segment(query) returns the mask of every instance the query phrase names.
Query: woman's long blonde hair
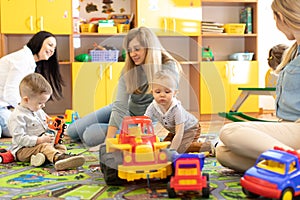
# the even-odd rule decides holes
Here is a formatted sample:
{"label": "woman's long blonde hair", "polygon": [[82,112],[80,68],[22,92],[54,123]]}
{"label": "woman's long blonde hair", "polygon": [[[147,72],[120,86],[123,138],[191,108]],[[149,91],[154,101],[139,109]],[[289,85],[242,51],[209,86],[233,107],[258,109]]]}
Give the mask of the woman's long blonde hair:
{"label": "woman's long blonde hair", "polygon": [[145,48],[146,52],[144,68],[146,76],[148,81],[153,79],[155,73],[161,70],[163,64],[171,60],[176,63],[176,68],[178,68],[173,71],[177,71],[179,75],[182,71],[181,65],[163,48],[158,38],[152,30],[148,28],[144,27],[140,27],[131,29],[125,37],[123,41],[123,47],[126,51],[125,65],[124,66],[123,73],[126,85],[127,92],[132,93],[138,93],[140,92],[139,88],[141,87],[139,80],[139,75],[137,72],[137,67],[129,55],[129,52],[127,51],[130,41],[136,38],[139,42],[143,48]]}
{"label": "woman's long blonde hair", "polygon": [[[273,0],[271,7],[275,16],[276,16],[278,20],[282,20],[286,25],[292,29],[300,31],[300,20],[299,22],[300,16],[300,1],[296,0]],[[278,66],[276,70],[278,74],[290,61],[294,59],[297,54],[298,46],[297,42],[295,42],[287,51],[285,55],[283,56],[282,61]],[[282,19],[280,19],[280,17],[279,13],[281,13]]]}

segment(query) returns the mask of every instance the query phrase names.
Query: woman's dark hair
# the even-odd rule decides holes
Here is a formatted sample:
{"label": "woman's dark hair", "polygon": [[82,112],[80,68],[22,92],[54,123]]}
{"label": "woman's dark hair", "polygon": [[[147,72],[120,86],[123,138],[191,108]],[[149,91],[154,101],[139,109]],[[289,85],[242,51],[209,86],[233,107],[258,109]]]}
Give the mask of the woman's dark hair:
{"label": "woman's dark hair", "polygon": [[[61,75],[58,61],[57,56],[57,49],[55,49],[54,54],[47,60],[43,60],[39,61],[36,63],[37,67],[36,66],[35,72],[36,72],[42,75],[50,84],[53,90],[53,94],[51,97],[52,100],[55,99],[59,100],[63,97],[62,92],[62,86],[64,86],[64,82]],[[27,42],[27,47],[31,50],[33,55],[37,54],[37,56],[39,52],[42,47],[44,40],[49,37],[55,37],[52,33],[45,31],[41,31],[37,33],[29,40],[28,44]]]}

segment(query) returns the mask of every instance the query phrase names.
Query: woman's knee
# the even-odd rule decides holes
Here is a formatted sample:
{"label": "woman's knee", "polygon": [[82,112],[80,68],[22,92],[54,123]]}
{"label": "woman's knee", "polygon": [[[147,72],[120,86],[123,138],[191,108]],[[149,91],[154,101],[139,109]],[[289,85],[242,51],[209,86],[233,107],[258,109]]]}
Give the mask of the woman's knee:
{"label": "woman's knee", "polygon": [[233,134],[237,131],[238,131],[238,129],[242,127],[241,123],[237,122],[233,122],[233,123],[226,124],[221,128],[219,138],[220,136],[220,140],[226,143],[227,139],[231,137],[232,137]]}
{"label": "woman's knee", "polygon": [[76,140],[80,140],[80,138],[76,127],[75,122],[71,124],[68,126],[66,133],[67,131],[67,134],[71,139]]}
{"label": "woman's knee", "polygon": [[94,124],[86,128],[86,129],[83,134],[83,142],[88,146],[96,146],[100,144],[104,143],[106,137],[107,127],[108,127],[107,124]]}

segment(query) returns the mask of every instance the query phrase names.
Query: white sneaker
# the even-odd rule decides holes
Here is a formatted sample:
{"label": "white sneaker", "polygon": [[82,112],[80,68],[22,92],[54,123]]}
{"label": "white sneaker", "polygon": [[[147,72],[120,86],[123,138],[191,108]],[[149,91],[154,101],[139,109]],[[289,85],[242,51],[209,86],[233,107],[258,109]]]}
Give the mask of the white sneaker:
{"label": "white sneaker", "polygon": [[30,164],[31,166],[35,166],[37,167],[43,165],[46,159],[44,154],[42,153],[37,153],[36,155],[32,155],[30,160]]}
{"label": "white sneaker", "polygon": [[57,159],[54,166],[57,171],[78,168],[76,167],[80,167],[85,163],[85,159],[84,156],[80,155],[79,155],[61,154]]}

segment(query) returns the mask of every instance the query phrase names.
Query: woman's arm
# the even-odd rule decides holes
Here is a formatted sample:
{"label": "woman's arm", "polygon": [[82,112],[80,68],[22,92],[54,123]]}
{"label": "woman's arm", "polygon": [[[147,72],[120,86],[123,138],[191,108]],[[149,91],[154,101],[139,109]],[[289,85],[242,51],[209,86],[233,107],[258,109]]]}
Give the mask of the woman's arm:
{"label": "woman's arm", "polygon": [[128,108],[129,93],[127,93],[127,90],[124,78],[125,77],[121,76],[118,83],[118,89],[116,99],[113,103],[113,105],[111,114],[109,122],[109,125],[107,133],[107,137],[110,138],[114,137],[118,129],[118,128],[122,122],[124,116],[129,115]]}
{"label": "woman's arm", "polygon": [[19,85],[21,81],[26,74],[24,72],[17,70],[17,68],[13,66],[13,62],[9,64],[12,65],[6,75],[6,79],[3,92],[3,100],[14,107],[18,106],[17,105],[20,101],[19,89]]}
{"label": "woman's arm", "polygon": [[113,126],[109,126],[107,132],[107,134],[106,138],[114,138],[116,133],[118,129],[118,128]]}

